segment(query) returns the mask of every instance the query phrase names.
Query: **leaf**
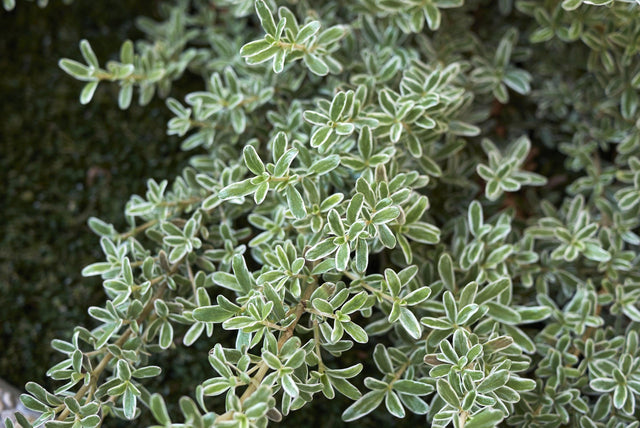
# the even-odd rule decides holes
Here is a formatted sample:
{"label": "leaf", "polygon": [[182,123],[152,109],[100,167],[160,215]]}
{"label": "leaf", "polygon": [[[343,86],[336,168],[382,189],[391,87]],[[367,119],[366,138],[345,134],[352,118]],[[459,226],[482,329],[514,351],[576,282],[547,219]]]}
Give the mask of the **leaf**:
{"label": "leaf", "polygon": [[465,428],[493,428],[497,426],[504,418],[504,414],[500,410],[488,408],[486,408],[481,411],[475,414],[468,419],[465,424]]}
{"label": "leaf", "polygon": [[93,72],[90,68],[76,61],[64,58],[59,61],[59,67],[68,74],[75,78],[79,80],[86,81],[93,81],[98,80],[92,76]]}
{"label": "leaf", "polygon": [[119,108],[123,110],[128,108],[131,104],[133,93],[133,85],[130,83],[124,83],[121,87],[118,97],[118,104]]}
{"label": "leaf", "polygon": [[399,392],[403,393],[417,396],[430,394],[434,391],[434,387],[429,384],[414,380],[402,379],[393,383],[393,389]]}
{"label": "leaf", "polygon": [[437,380],[436,386],[438,394],[443,400],[456,409],[460,408],[461,403],[459,398],[449,383],[441,378]]}
{"label": "leaf", "polygon": [[348,322],[346,323],[341,323],[344,329],[356,342],[361,343],[368,343],[368,336],[365,330],[357,324],[352,322]]}
{"label": "leaf", "polygon": [[334,244],[332,239],[327,239],[319,242],[308,250],[305,255],[305,258],[311,261],[318,260],[327,256],[333,253],[338,247],[336,244]]}
{"label": "leaf", "polygon": [[370,221],[375,224],[384,224],[392,221],[396,219],[400,215],[400,211],[398,207],[394,206],[390,206],[382,209],[374,213]]}
{"label": "leaf", "polygon": [[611,258],[611,254],[607,251],[603,249],[598,245],[591,243],[586,243],[583,253],[585,257],[591,260],[599,262],[608,262]]}
{"label": "leaf", "polygon": [[265,170],[264,164],[257,153],[254,147],[250,145],[246,145],[243,150],[243,158],[246,165],[248,169],[256,175],[261,175]]}
{"label": "leaf", "polygon": [[97,58],[91,47],[89,42],[84,38],[80,43],[80,49],[84,59],[90,66],[96,69],[99,68],[99,63]]}
{"label": "leaf", "polygon": [[329,71],[329,67],[327,65],[318,55],[310,53],[306,53],[303,58],[305,63],[311,72],[319,76],[323,76],[327,75]]}
{"label": "leaf", "polygon": [[161,395],[156,393],[151,396],[150,404],[151,412],[158,423],[163,425],[167,425],[171,423],[171,419],[169,419],[169,412],[167,412],[167,407]]}
{"label": "leaf", "polygon": [[193,312],[193,318],[198,321],[203,322],[207,322],[220,323],[230,318],[234,314],[218,306],[202,306],[204,307],[196,308]]}
{"label": "leaf", "polygon": [[169,348],[173,340],[173,326],[168,320],[162,323],[160,330],[159,342],[159,346],[163,349]]}
{"label": "leaf", "polygon": [[338,154],[334,154],[329,156],[320,158],[316,161],[309,167],[308,172],[311,174],[323,175],[328,173],[336,168],[340,165],[340,158]]}
{"label": "leaf", "polygon": [[81,92],[80,97],[80,103],[84,105],[88,104],[91,100],[98,86],[99,82],[99,81],[95,80],[97,81],[91,81],[86,84]]}
{"label": "leaf", "polygon": [[298,219],[302,219],[306,217],[307,213],[305,205],[301,195],[298,191],[293,185],[288,185],[286,191],[287,201],[290,209],[294,216]]}
{"label": "leaf", "polygon": [[125,417],[130,420],[134,418],[136,410],[136,397],[134,394],[133,388],[129,385],[128,385],[123,395],[123,409]]}
{"label": "leaf", "polygon": [[299,44],[303,44],[316,34],[319,30],[321,26],[319,21],[311,21],[301,28],[298,32],[295,38],[295,43]]}
{"label": "leaf", "polygon": [[281,384],[286,393],[293,398],[297,397],[299,393],[299,390],[293,379],[291,375],[287,374],[281,377]]}
{"label": "leaf", "polygon": [[509,377],[509,370],[497,370],[485,378],[476,388],[478,392],[483,394],[494,391],[496,389],[506,384]]}
{"label": "leaf", "polygon": [[277,161],[275,165],[273,175],[276,177],[284,177],[288,172],[292,162],[298,154],[298,150],[294,148],[291,148],[284,153]]}
{"label": "leaf", "polygon": [[521,319],[520,314],[515,310],[508,306],[495,302],[491,301],[484,304],[489,307],[488,315],[489,315],[496,320],[505,324],[514,325],[520,323]]}
{"label": "leaf", "polygon": [[267,5],[264,0],[256,0],[255,4],[255,8],[261,23],[262,27],[266,33],[276,38],[276,27],[273,16]]}
{"label": "leaf", "polygon": [[368,414],[377,408],[382,402],[385,397],[385,390],[374,390],[369,392],[361,397],[344,411],[341,418],[346,422],[350,422],[358,419]]}
{"label": "leaf", "polygon": [[421,337],[422,333],[422,329],[419,322],[415,316],[412,311],[405,307],[400,308],[400,315],[399,320],[401,324],[407,333],[412,337],[417,340]]}
{"label": "leaf", "polygon": [[252,184],[251,179],[247,179],[240,182],[233,183],[221,189],[218,194],[218,198],[221,200],[224,200],[241,197],[248,195],[252,193],[257,189],[258,185]]}
{"label": "leaf", "polygon": [[405,411],[399,398],[397,394],[392,391],[388,391],[385,397],[385,405],[388,411],[394,416],[398,418],[403,418],[405,415]]}
{"label": "leaf", "polygon": [[434,31],[439,28],[441,19],[441,15],[439,10],[433,3],[429,2],[424,5],[424,15],[430,30]]}
{"label": "leaf", "polygon": [[374,349],[373,355],[374,361],[377,367],[381,372],[386,374],[394,372],[394,368],[392,363],[388,352],[385,346],[381,344],[377,344]]}
{"label": "leaf", "polygon": [[440,257],[438,263],[438,271],[439,275],[445,286],[449,290],[455,290],[456,288],[455,277],[452,260],[450,255],[444,252]]}

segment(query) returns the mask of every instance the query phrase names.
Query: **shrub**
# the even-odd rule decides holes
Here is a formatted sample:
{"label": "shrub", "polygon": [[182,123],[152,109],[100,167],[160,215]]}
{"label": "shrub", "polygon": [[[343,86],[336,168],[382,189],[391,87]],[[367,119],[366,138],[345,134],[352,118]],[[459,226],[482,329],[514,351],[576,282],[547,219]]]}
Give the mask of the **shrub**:
{"label": "shrub", "polygon": [[[52,393],[30,382],[22,401],[49,426],[98,426],[107,415],[134,420],[147,407],[160,426],[266,426],[315,400],[340,394],[353,401],[342,413],[343,421],[355,421],[380,407],[393,416],[424,415],[431,425],[476,428],[498,425],[608,427],[638,426],[640,387],[638,237],[640,198],[640,126],[637,115],[640,74],[640,8],[633,1],[591,0],[499,1],[463,0],[318,2],[245,0],[203,1],[165,3],[165,22],[138,21],[149,40],[123,43],[118,59],[102,65],[86,39],[79,43],[84,62],[61,59],[61,69],[85,83],[79,101],[89,103],[99,85],[118,84],[118,105],[125,110],[137,94],[139,104],[170,95],[172,82],[188,72],[204,76],[205,87],[180,99],[166,98],[172,114],[166,133],[183,137],[182,149],[196,151],[186,169],[173,182],[149,180],[146,195],[133,195],[125,207],[128,228],[122,231],[95,217],[88,224],[99,236],[106,260],[85,267],[84,276],[101,276],[109,301],[88,311],[98,324],[92,329],[77,326],[70,340],[54,340],[51,346],[67,356],[47,373],[64,384]],[[154,357],[170,348],[185,348],[209,343],[210,379],[190,379],[194,396],[179,399],[181,415],[170,415],[162,395],[146,389],[144,379],[159,376],[163,368],[153,364]],[[353,350],[364,350],[367,359],[357,363]]]}

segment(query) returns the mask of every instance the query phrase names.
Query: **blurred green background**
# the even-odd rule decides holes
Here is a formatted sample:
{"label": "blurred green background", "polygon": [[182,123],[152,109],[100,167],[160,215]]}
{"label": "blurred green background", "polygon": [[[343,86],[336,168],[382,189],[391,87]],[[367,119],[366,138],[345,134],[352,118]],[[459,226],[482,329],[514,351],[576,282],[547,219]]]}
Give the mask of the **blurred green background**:
{"label": "blurred green background", "polygon": [[[143,15],[158,19],[155,1],[89,2],[78,0],[67,6],[59,0],[52,0],[44,10],[29,2],[19,1],[14,12],[0,11],[0,147],[0,362],[0,377],[22,389],[27,381],[35,381],[51,390],[61,385],[45,377],[46,370],[62,358],[48,346],[53,338],[69,339],[76,324],[90,328],[95,325],[87,313],[88,306],[104,304],[105,296],[98,278],[81,278],[82,267],[103,258],[98,239],[85,224],[91,215],[115,224],[121,231],[124,227],[123,208],[131,194],[145,192],[147,178],[171,179],[180,173],[190,154],[180,152],[178,139],[165,136],[165,125],[171,114],[160,99],[155,99],[146,107],[133,106],[124,112],[117,108],[117,86],[102,84],[89,106],[80,105],[78,99],[82,84],[63,73],[56,64],[61,57],[81,59],[78,44],[82,38],[88,39],[102,63],[115,58],[123,41],[144,37],[135,27],[135,17]],[[176,348],[153,360],[165,373],[148,388],[164,394],[174,416],[180,394],[192,394],[195,383],[214,375],[204,356],[215,340],[199,342],[191,351]],[[346,427],[339,416],[350,402],[338,396],[334,401],[316,400],[310,408],[294,413],[278,426]],[[384,412],[378,412],[357,422],[357,427],[424,424],[424,416],[408,417],[400,423]],[[172,96],[181,99],[189,87],[200,88],[202,78],[188,74],[172,88]],[[362,360],[366,372],[374,369],[364,361],[371,356],[362,346],[349,354],[349,365]],[[154,422],[147,415],[135,422],[135,426],[146,426]],[[132,424],[109,419],[104,426],[128,426]]]}

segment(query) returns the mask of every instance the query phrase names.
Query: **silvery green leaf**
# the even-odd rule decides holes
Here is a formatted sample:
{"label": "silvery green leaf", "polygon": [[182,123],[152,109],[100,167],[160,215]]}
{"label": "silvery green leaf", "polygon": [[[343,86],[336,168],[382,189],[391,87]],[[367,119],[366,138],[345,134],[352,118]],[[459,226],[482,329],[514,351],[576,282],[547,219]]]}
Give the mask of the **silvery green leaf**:
{"label": "silvery green leaf", "polygon": [[218,193],[218,198],[223,201],[229,199],[236,198],[248,195],[252,193],[257,189],[258,185],[252,184],[251,179],[247,179],[236,183],[233,183],[221,189]]}
{"label": "silvery green leaf", "polygon": [[88,67],[76,61],[64,58],[59,61],[59,67],[68,74],[77,79],[83,81],[94,81],[98,79],[93,76],[93,71]]}
{"label": "silvery green leaf", "polygon": [[294,216],[298,219],[302,219],[306,217],[307,213],[305,205],[301,195],[296,188],[292,185],[287,186],[286,193],[288,205],[290,209]]}
{"label": "silvery green leaf", "polygon": [[385,390],[373,390],[361,397],[342,413],[342,419],[346,422],[350,422],[358,419],[370,413],[380,405],[385,397]]}
{"label": "silvery green leaf", "polygon": [[295,43],[303,45],[320,30],[321,25],[319,21],[311,21],[301,28],[298,32],[295,38]]}
{"label": "silvery green leaf", "polygon": [[133,94],[133,85],[130,83],[124,83],[121,87],[118,97],[118,105],[120,109],[126,109],[130,106]]}
{"label": "silvery green leaf", "polygon": [[396,393],[392,391],[388,391],[385,397],[385,405],[388,411],[394,416],[398,418],[403,418],[405,415],[405,411]]}
{"label": "silvery green leaf", "polygon": [[461,404],[459,398],[454,390],[449,383],[445,380],[441,378],[437,380],[437,392],[440,397],[447,403],[457,409],[459,408]]}
{"label": "silvery green leaf", "polygon": [[400,211],[397,207],[393,206],[389,206],[378,211],[374,213],[370,221],[375,224],[384,224],[392,221],[396,219],[400,215]]}
{"label": "silvery green leaf", "polygon": [[91,47],[89,42],[84,38],[80,43],[80,47],[82,55],[85,60],[92,68],[97,69],[99,68],[99,63],[97,58]]}
{"label": "silvery green leaf", "polygon": [[377,344],[374,349],[373,356],[374,361],[378,369],[383,373],[393,373],[394,369],[388,352],[386,348],[381,344]]}
{"label": "silvery green leaf", "polygon": [[492,428],[496,426],[504,419],[505,415],[499,410],[495,409],[486,408],[473,415],[466,421],[465,426],[467,428]]}
{"label": "silvery green leaf", "polygon": [[406,394],[418,396],[430,394],[434,391],[434,387],[430,384],[414,380],[405,379],[401,379],[393,383],[393,389],[398,392]]}
{"label": "silvery green leaf", "polygon": [[317,55],[312,53],[306,53],[303,58],[305,63],[311,72],[317,75],[321,76],[325,76],[329,72],[329,68],[325,62]]}
{"label": "silvery green leaf", "polygon": [[98,86],[99,82],[99,81],[95,80],[97,81],[91,81],[86,84],[81,92],[80,97],[80,103],[84,105],[89,103],[93,97],[94,93]]}
{"label": "silvery green leaf", "polygon": [[276,25],[272,13],[267,5],[264,0],[256,0],[255,5],[256,12],[258,15],[261,24],[266,33],[276,38]]}
{"label": "silvery green leaf", "polygon": [[346,323],[341,323],[344,329],[356,342],[361,343],[368,343],[368,336],[365,330],[357,324],[353,322],[348,322]]}
{"label": "silvery green leaf", "polygon": [[332,239],[328,239],[321,241],[309,249],[306,253],[305,257],[309,260],[313,261],[318,260],[327,256],[333,253],[339,247],[335,244],[334,244]]}
{"label": "silvery green leaf", "polygon": [[417,319],[413,313],[407,307],[402,307],[400,310],[400,315],[399,320],[401,324],[407,333],[416,340],[421,338],[422,333],[422,329]]}

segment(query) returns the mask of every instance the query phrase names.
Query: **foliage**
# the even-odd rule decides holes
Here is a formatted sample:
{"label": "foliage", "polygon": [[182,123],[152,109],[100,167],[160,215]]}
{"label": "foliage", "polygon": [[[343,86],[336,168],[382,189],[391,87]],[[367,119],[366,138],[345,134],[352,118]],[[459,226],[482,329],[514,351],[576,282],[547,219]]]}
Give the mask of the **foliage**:
{"label": "foliage", "polygon": [[[79,43],[83,61],[61,59],[60,68],[85,83],[79,101],[89,103],[98,87],[112,82],[119,87],[118,105],[126,110],[137,93],[139,105],[170,94],[172,83],[187,71],[204,76],[204,89],[165,101],[172,114],[166,133],[182,137],[182,149],[198,151],[175,181],[149,179],[144,195],[133,195],[125,207],[126,229],[121,232],[108,222],[91,217],[89,226],[98,236],[106,259],[83,268],[83,276],[101,276],[108,302],[88,309],[97,324],[92,329],[77,327],[70,339],[51,342],[65,357],[47,373],[63,383],[51,393],[32,381],[22,399],[49,426],[98,426],[107,415],[132,420],[148,408],[159,426],[263,427],[320,398],[342,395],[353,401],[341,414],[344,421],[355,421],[379,408],[393,416],[422,415],[435,427],[548,426],[612,427],[639,426],[640,366],[637,254],[640,201],[640,122],[636,121],[640,83],[640,9],[634,1],[498,1],[464,0],[322,2],[245,0],[195,1],[165,4],[165,22],[139,21],[149,40],[123,42],[119,58],[102,64],[86,39]],[[148,388],[144,379],[158,377],[164,368],[152,363],[152,355],[200,343],[211,344],[209,379],[190,379],[194,397],[181,397],[179,422],[169,413],[163,395]],[[366,348],[375,371],[350,361],[347,356],[357,345]]]}

